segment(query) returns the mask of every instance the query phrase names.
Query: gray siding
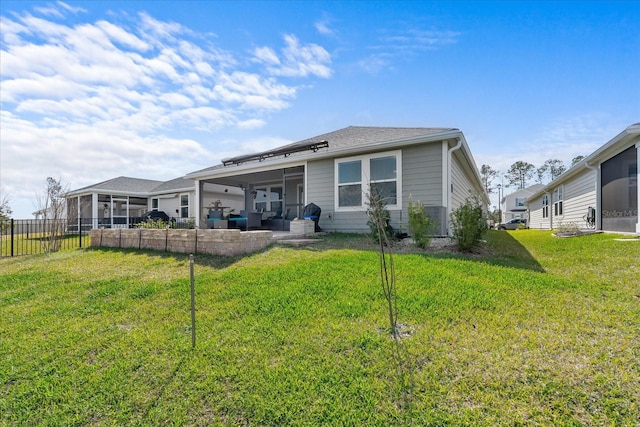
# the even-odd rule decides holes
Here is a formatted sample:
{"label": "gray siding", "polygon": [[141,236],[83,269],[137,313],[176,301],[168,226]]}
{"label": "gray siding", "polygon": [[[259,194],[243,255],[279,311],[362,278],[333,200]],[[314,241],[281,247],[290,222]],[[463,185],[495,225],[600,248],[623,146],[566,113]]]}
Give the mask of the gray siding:
{"label": "gray siding", "polygon": [[450,188],[447,190],[452,191],[451,196],[451,207],[450,212],[452,212],[460,206],[464,204],[467,198],[478,194],[478,190],[474,186],[471,179],[467,175],[463,169],[457,156],[454,151],[451,163],[451,178],[453,186],[453,190]]}
{"label": "gray siding", "polygon": [[442,143],[438,142],[434,143],[411,147],[402,150],[403,182],[403,210],[406,211],[410,195],[414,201],[420,201],[426,206],[442,206],[442,184],[443,180],[442,163]]}
{"label": "gray siding", "polygon": [[[410,195],[416,201],[420,201],[427,206],[442,206],[442,143],[436,142],[402,149],[402,195],[403,205],[402,210],[391,210],[391,224],[395,229],[407,231],[407,207]],[[322,208],[322,213],[319,225],[324,231],[351,232],[369,232],[366,212],[334,212],[335,183],[334,170],[334,159],[317,161],[307,163],[307,192],[306,199],[307,203],[313,202]]]}

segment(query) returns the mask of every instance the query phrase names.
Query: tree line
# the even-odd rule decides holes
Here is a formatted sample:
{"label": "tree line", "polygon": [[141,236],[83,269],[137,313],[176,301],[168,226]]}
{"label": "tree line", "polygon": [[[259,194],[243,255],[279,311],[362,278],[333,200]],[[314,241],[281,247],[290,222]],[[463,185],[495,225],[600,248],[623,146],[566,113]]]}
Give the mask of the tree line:
{"label": "tree line", "polygon": [[[554,180],[567,170],[563,162],[557,159],[547,159],[541,166],[537,167],[533,164],[520,160],[514,162],[503,176],[507,182],[504,187],[514,187],[518,190],[525,189],[534,178],[536,183],[545,184]],[[500,171],[493,169],[490,165],[483,164],[480,170],[480,174],[483,186],[488,194],[492,194],[499,185],[494,183],[495,179],[500,176]],[[572,159],[571,167],[580,162],[585,157],[581,155]]]}

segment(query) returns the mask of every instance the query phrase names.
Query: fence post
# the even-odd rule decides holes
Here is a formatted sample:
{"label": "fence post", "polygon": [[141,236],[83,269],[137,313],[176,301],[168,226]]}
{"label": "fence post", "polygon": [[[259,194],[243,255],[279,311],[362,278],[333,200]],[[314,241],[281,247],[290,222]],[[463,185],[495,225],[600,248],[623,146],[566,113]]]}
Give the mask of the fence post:
{"label": "fence post", "polygon": [[79,241],[79,248],[82,248],[82,218],[78,218],[78,223]]}
{"label": "fence post", "polygon": [[14,255],[14,220],[12,217],[10,224],[11,231],[10,234],[10,254],[12,258]]}

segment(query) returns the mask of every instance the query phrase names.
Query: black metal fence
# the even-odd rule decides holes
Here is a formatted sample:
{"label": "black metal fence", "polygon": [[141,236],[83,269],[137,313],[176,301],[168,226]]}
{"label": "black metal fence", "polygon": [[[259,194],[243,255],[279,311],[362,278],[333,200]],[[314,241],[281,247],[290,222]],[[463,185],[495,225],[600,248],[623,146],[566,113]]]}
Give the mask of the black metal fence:
{"label": "black metal fence", "polygon": [[195,222],[192,218],[186,218],[174,219],[167,223],[160,221],[141,222],[135,218],[124,218],[120,221],[105,219],[82,218],[73,220],[29,219],[24,220],[14,219],[0,220],[0,257],[12,257],[16,256],[38,254],[70,249],[75,249],[89,246],[89,239],[88,232],[93,228],[134,228],[138,227],[151,228],[194,228]]}

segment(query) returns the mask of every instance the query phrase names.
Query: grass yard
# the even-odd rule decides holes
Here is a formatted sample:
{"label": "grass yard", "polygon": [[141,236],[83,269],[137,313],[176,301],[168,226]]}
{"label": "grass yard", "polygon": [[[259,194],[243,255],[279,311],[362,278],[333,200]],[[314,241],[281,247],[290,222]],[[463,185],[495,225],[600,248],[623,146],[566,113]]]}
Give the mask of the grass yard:
{"label": "grass yard", "polygon": [[553,238],[548,231],[488,232],[486,246],[477,254],[403,252],[395,255],[399,319],[409,333],[401,345],[405,381],[400,381],[392,342],[386,332],[388,319],[378,277],[379,271],[376,248],[363,236],[331,235],[317,245],[303,249],[276,246],[256,255],[232,259],[198,256],[196,260],[197,347],[191,349],[189,263],[187,256],[154,252],[86,249],[0,260],[0,425],[230,425],[271,426],[294,425],[378,426],[401,425],[598,425],[637,426],[640,421],[640,241],[617,241],[621,236],[602,234],[566,239]]}

